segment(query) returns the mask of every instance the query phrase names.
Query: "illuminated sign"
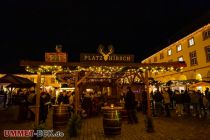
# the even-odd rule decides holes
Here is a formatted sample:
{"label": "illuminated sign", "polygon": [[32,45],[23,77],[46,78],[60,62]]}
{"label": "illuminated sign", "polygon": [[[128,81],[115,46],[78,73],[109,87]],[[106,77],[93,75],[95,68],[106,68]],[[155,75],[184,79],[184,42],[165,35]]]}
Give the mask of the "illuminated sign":
{"label": "illuminated sign", "polygon": [[125,55],[113,54],[114,50],[115,49],[111,46],[108,47],[108,52],[106,53],[104,52],[103,47],[101,44],[98,49],[99,54],[93,54],[81,53],[80,56],[80,60],[81,62],[88,61],[100,61],[115,62],[133,62],[134,60],[134,55],[130,55],[126,54]]}
{"label": "illuminated sign", "polygon": [[134,60],[134,56],[132,55],[118,55],[114,54],[107,56],[106,60],[104,57],[105,56],[103,56],[99,54],[86,54],[82,53],[81,55],[80,53],[80,60],[81,62],[88,61],[100,61],[115,62],[133,62]]}
{"label": "illuminated sign", "polygon": [[45,53],[45,61],[48,62],[67,62],[68,61],[68,57],[67,53],[60,52],[56,52],[54,53]]}

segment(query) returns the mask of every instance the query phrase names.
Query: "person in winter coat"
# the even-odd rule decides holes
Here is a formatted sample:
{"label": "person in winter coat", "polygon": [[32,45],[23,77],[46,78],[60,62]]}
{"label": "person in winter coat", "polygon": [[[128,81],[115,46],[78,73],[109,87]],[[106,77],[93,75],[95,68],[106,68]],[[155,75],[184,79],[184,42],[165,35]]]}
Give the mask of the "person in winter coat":
{"label": "person in winter coat", "polygon": [[170,102],[170,97],[169,93],[168,93],[166,88],[164,88],[163,91],[163,101],[165,109],[166,117],[170,117],[170,112],[169,108]]}
{"label": "person in winter coat", "polygon": [[178,90],[173,91],[175,92],[174,98],[176,103],[176,113],[179,117],[183,115],[184,114],[183,109],[184,109],[183,102],[183,92],[180,93]]}
{"label": "person in winter coat", "polygon": [[183,99],[184,111],[187,115],[191,115],[190,112],[190,105],[191,99],[189,94],[187,90],[186,89],[183,95]]}
{"label": "person in winter coat", "polygon": [[136,107],[135,96],[131,89],[131,87],[127,87],[128,91],[125,97],[125,107],[127,111],[128,117],[128,123],[138,123],[138,120],[136,114]]}
{"label": "person in winter coat", "polygon": [[155,116],[160,116],[163,112],[163,96],[160,91],[157,90],[154,94],[153,98],[155,102],[155,114],[154,112]]}

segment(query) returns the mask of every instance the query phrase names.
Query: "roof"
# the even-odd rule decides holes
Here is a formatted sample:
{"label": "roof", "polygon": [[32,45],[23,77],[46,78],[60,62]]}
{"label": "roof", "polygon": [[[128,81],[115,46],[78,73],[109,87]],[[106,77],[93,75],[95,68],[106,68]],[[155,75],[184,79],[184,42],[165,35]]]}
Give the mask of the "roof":
{"label": "roof", "polygon": [[8,86],[10,87],[14,87],[25,88],[35,86],[35,83],[34,83],[30,80],[26,78],[21,77],[10,74],[6,74],[6,75],[0,78],[0,83],[8,83],[6,84],[10,83],[9,84]]}

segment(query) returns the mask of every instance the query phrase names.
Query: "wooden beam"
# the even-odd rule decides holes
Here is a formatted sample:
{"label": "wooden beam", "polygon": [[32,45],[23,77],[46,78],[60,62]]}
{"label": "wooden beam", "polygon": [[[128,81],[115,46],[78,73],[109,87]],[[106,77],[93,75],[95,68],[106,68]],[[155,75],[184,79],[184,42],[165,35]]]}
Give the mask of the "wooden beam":
{"label": "wooden beam", "polygon": [[78,72],[76,72],[75,77],[75,113],[77,114],[78,113],[79,105],[79,89],[77,88],[79,88],[77,84],[78,82]]}
{"label": "wooden beam", "polygon": [[130,76],[127,76],[128,82],[129,80],[129,85],[133,84],[132,83],[132,79],[130,78],[128,78],[132,75],[128,75]]}
{"label": "wooden beam", "polygon": [[151,114],[150,104],[150,100],[149,85],[149,81],[148,77],[149,73],[147,69],[145,72],[145,79],[146,85],[147,99],[147,121],[149,121],[145,123],[148,123],[146,130],[148,132],[154,132],[154,125]]}
{"label": "wooden beam", "polygon": [[144,84],[146,84],[146,83],[143,73],[140,73],[140,76],[139,73],[136,73],[136,75],[139,79],[143,81]]}
{"label": "wooden beam", "polygon": [[91,71],[90,71],[78,81],[78,78],[79,74],[80,73],[76,72],[75,79],[75,112],[78,113],[80,101],[80,98],[79,95],[80,97],[79,92],[79,84],[80,84],[93,72]]}
{"label": "wooden beam", "polygon": [[[146,79],[143,74],[144,73],[140,72],[140,77],[141,75],[142,79],[146,85]],[[147,71],[148,73],[148,70]],[[146,72],[145,73],[146,75]]]}
{"label": "wooden beam", "polygon": [[136,82],[134,81],[136,76],[136,74],[134,74],[132,79],[132,83]]}
{"label": "wooden beam", "polygon": [[40,120],[39,116],[40,112],[39,114],[40,110],[40,91],[41,77],[41,73],[37,73],[37,82],[35,90],[36,96],[36,107],[35,111],[36,109],[35,118],[35,127],[36,129],[39,125],[39,118]]}
{"label": "wooden beam", "polygon": [[85,80],[92,72],[93,71],[89,71],[86,75],[81,78],[76,84],[76,86],[77,86]]}
{"label": "wooden beam", "polygon": [[122,66],[127,67],[134,68],[143,67],[141,68],[160,67],[186,67],[186,63],[184,62],[174,61],[176,62],[172,62],[154,63],[120,63],[112,62],[114,63],[106,62],[66,62],[68,63],[62,62],[51,62],[39,61],[35,61],[21,60],[20,62],[20,66],[33,66],[37,67],[41,65],[47,65],[52,66],[56,65],[61,66],[68,66],[66,67],[75,66],[89,67],[92,66]]}
{"label": "wooden beam", "polygon": [[150,99],[149,86],[148,72],[148,71],[149,70],[145,71],[145,81],[147,96],[147,115],[150,119],[151,115],[150,104]]}

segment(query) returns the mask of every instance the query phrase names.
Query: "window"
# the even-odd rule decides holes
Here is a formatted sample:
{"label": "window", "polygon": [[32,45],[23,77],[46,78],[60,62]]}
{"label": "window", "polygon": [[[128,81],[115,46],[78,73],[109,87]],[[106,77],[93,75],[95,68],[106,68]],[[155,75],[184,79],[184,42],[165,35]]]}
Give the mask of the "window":
{"label": "window", "polygon": [[210,28],[208,29],[207,30],[203,32],[203,40],[205,40],[209,38],[210,38]]}
{"label": "window", "polygon": [[164,53],[160,53],[160,59],[163,59],[164,57]]}
{"label": "window", "polygon": [[184,61],[183,56],[179,56],[181,57],[178,57],[178,61]]}
{"label": "window", "polygon": [[154,60],[154,62],[157,62],[157,57],[155,55]]}
{"label": "window", "polygon": [[168,55],[170,56],[172,54],[172,50],[170,50],[172,49],[168,50]]}
{"label": "window", "polygon": [[196,51],[192,51],[194,52],[190,52],[190,61],[191,65],[197,65],[197,60]]}
{"label": "window", "polygon": [[195,44],[194,39],[195,38],[192,38],[188,40],[188,42],[189,46],[193,46]]}
{"label": "window", "polygon": [[180,43],[177,47],[177,52],[181,51],[182,49],[182,45]]}
{"label": "window", "polygon": [[206,46],[208,47],[205,47],[206,57],[207,62],[210,62],[210,46]]}

